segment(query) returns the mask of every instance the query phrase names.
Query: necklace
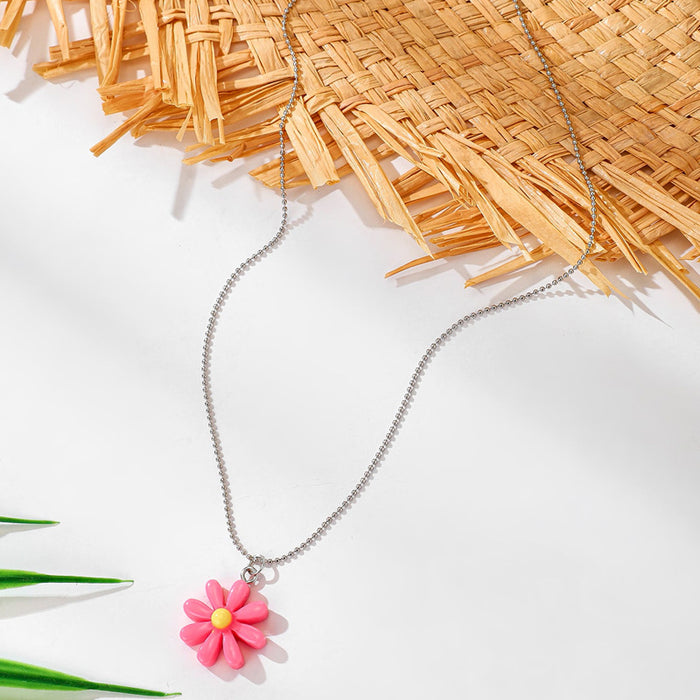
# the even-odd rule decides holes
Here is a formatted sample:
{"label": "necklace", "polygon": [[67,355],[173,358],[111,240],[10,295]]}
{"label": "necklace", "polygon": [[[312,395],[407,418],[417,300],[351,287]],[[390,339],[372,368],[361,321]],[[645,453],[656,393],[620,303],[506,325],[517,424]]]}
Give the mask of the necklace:
{"label": "necklace", "polygon": [[206,414],[221,486],[228,533],[235,547],[247,562],[233,586],[226,592],[216,580],[210,580],[205,586],[210,605],[195,599],[187,600],[183,609],[192,622],[181,630],[180,636],[185,643],[198,649],[197,657],[204,666],[213,666],[222,652],[228,664],[236,670],[245,664],[239,642],[255,649],[261,649],[266,643],[264,634],[253,625],[266,619],[268,612],[266,604],[259,601],[247,603],[251,588],[265,568],[286,564],[303,553],[323,536],[332,524],[342,517],[363,490],[383,459],[398,431],[428,363],[449,338],[455,334],[465,325],[483,316],[512,306],[548,291],[576,272],[589,255],[594,245],[597,219],[595,191],[580,154],[578,141],[570,117],[548,63],[527,25],[518,0],[513,0],[517,17],[525,35],[539,60],[562,114],[572,142],[574,158],[587,188],[590,204],[590,234],[585,248],[577,261],[551,281],[523,293],[466,314],[444,330],[424,351],[411,376],[398,408],[384,438],[363,474],[344,499],[308,537],[286,552],[270,558],[255,554],[246,547],[237,532],[228,477],[215,417],[210,371],[216,325],[231,290],[253,265],[280,244],[287,231],[288,214],[285,169],[285,125],[298,93],[299,73],[297,58],[288,33],[288,17],[297,0],[289,0],[282,14],[282,34],[291,58],[293,73],[292,91],[279,119],[279,183],[281,195],[281,222],[275,235],[256,252],[239,264],[226,281],[211,310],[204,340],[202,366],[202,381]]}

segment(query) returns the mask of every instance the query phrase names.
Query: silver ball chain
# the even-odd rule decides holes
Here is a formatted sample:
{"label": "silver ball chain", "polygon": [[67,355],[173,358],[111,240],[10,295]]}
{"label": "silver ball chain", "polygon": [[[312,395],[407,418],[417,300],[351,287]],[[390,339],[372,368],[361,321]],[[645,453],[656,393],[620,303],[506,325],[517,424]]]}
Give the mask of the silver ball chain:
{"label": "silver ball chain", "polygon": [[298,93],[299,73],[297,58],[288,34],[288,17],[297,0],[289,0],[282,16],[282,33],[290,55],[293,71],[293,85],[290,97],[281,113],[279,124],[279,183],[281,194],[281,223],[275,235],[263,246],[239,265],[228,278],[217,298],[211,311],[204,340],[202,366],[202,380],[207,419],[219,474],[229,535],[236,548],[249,562],[240,575],[247,582],[253,584],[264,567],[287,563],[317,542],[354,502],[372,477],[393,441],[403,421],[418,384],[429,362],[446,341],[469,322],[501,309],[510,307],[544,293],[562,282],[578,269],[591,252],[595,239],[597,215],[595,190],[580,155],[578,141],[568,112],[547,61],[527,26],[518,0],[513,1],[518,18],[526,36],[540,61],[563,116],[573,145],[574,157],[589,192],[591,224],[587,246],[577,261],[557,277],[524,293],[478,309],[461,317],[437,336],[424,352],[415,368],[390,426],[371,461],[359,480],[343,500],[307,538],[285,553],[274,557],[266,557],[252,554],[240,539],[235,524],[230,487],[214,412],[211,384],[211,359],[216,325],[223,307],[233,287],[248,270],[281,242],[287,231],[288,215],[285,169],[285,125]]}

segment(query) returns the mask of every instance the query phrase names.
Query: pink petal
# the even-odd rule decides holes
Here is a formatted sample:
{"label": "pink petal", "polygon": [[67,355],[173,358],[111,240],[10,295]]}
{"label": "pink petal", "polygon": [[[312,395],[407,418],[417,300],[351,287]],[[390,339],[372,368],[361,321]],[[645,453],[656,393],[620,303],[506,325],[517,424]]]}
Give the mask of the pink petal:
{"label": "pink petal", "polygon": [[211,608],[201,601],[194,599],[188,599],[183,606],[185,612],[189,618],[196,622],[200,622],[209,621],[213,612]]}
{"label": "pink petal", "polygon": [[257,623],[265,620],[268,616],[268,606],[263,602],[258,601],[245,605],[235,612],[234,616],[236,620],[242,623]]}
{"label": "pink petal", "polygon": [[222,649],[222,632],[214,628],[208,637],[197,653],[198,660],[206,667],[210,667],[216,663]]}
{"label": "pink petal", "polygon": [[213,608],[216,609],[224,607],[224,598],[223,589],[217,580],[209,580],[206,585],[206,592],[209,600]]}
{"label": "pink petal", "polygon": [[266,643],[266,639],[263,633],[256,628],[249,625],[234,621],[231,628],[234,634],[242,641],[254,649],[260,649],[264,647]]}
{"label": "pink petal", "polygon": [[190,646],[195,646],[204,642],[214,628],[211,622],[196,622],[186,626],[181,629],[180,636],[183,641]]}
{"label": "pink petal", "polygon": [[238,579],[232,586],[229,593],[226,607],[229,611],[233,612],[237,610],[245,603],[248,598],[250,591],[249,585],[242,580]]}
{"label": "pink petal", "polygon": [[234,669],[240,669],[245,663],[242,653],[239,646],[234,637],[233,633],[228,629],[223,635],[223,649],[225,658],[229,666]]}

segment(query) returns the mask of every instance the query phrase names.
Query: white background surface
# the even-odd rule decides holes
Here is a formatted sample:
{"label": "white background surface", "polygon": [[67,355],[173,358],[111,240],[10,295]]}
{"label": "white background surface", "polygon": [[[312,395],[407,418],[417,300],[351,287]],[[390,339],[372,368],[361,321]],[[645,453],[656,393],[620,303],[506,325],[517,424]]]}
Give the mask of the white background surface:
{"label": "white background surface", "polygon": [[[0,235],[0,514],[59,519],[58,528],[0,530],[0,567],[135,578],[133,587],[45,586],[0,594],[0,655],[101,680],[182,691],[186,700],[468,697],[473,700],[697,699],[700,628],[698,374],[699,306],[658,272],[644,279],[619,266],[603,269],[630,297],[605,299],[581,277],[549,298],[495,315],[465,329],[432,362],[399,437],[372,484],[348,516],[317,546],[261,590],[272,610],[269,645],[236,675],[220,665],[208,672],[178,638],[184,599],[201,596],[208,577],[231,583],[244,563],[227,538],[200,390],[201,339],[211,304],[229,271],[270,236],[278,223],[279,197],[246,175],[253,163],[181,168],[179,150],[158,139],[124,140],[97,160],[87,150],[120,121],[102,116],[92,77],[47,85],[27,69],[27,55],[38,61],[46,45],[42,38],[0,55],[2,229]],[[241,535],[253,550],[275,556],[307,536],[355,483],[381,440],[416,361],[430,340],[460,315],[560,271],[555,262],[500,285],[465,291],[462,283],[489,255],[421,269],[400,279],[384,280],[384,272],[418,255],[407,235],[381,222],[353,181],[337,187],[291,194],[292,231],[286,242],[236,289],[224,313],[214,357],[214,387]],[[68,695],[0,691],[0,698],[50,698]]]}

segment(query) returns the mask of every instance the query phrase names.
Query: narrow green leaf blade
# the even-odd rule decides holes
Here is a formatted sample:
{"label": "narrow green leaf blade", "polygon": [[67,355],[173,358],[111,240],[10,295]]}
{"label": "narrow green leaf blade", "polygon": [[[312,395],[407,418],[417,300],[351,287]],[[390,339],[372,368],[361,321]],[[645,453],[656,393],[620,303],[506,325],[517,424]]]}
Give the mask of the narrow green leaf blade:
{"label": "narrow green leaf blade", "polygon": [[55,524],[59,524],[58,521],[46,520],[39,520],[29,519],[15,518],[3,516],[0,516],[0,523],[23,524],[51,525]]}
{"label": "narrow green leaf blade", "polygon": [[106,584],[133,583],[133,580],[125,580],[114,578],[54,575],[35,572],[18,570],[0,569],[0,590],[4,589],[24,587],[44,583],[97,583]]}
{"label": "narrow green leaf blade", "polygon": [[180,695],[182,693],[169,693],[126,686],[94,682],[79,677],[40,667],[3,659],[0,659],[0,687],[13,687],[40,690],[60,690],[64,691],[87,690],[93,690],[151,697],[170,697]]}

